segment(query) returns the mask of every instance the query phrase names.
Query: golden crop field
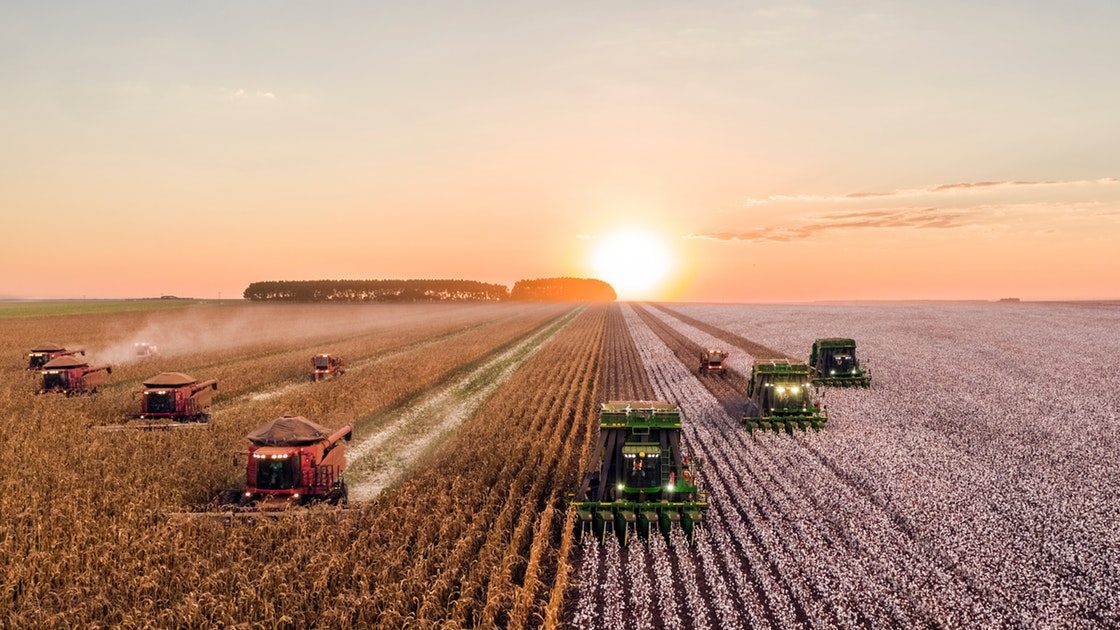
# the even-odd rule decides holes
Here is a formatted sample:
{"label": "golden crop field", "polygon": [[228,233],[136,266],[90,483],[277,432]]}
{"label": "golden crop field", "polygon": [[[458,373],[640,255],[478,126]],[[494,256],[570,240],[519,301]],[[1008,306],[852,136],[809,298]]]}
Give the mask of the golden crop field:
{"label": "golden crop field", "polygon": [[[530,623],[542,614],[551,594],[544,581],[556,568],[564,483],[574,475],[580,446],[586,435],[603,316],[601,309],[579,311],[565,305],[297,306],[243,305],[139,313],[130,312],[0,320],[3,357],[0,506],[0,620],[8,627],[98,625],[198,625],[267,622],[339,626],[398,625],[410,619],[471,624],[499,619]],[[411,462],[391,489],[344,512],[311,508],[304,516],[250,524],[175,520],[167,514],[203,508],[223,490],[243,483],[244,467],[230,461],[252,427],[285,413],[303,415],[331,428],[352,422],[356,443],[377,432],[410,405],[527,339],[537,345],[509,355],[523,362],[459,428]],[[142,379],[168,369],[220,382],[209,430],[105,433],[89,426],[121,422],[133,408]],[[84,347],[91,362],[117,358],[110,383],[96,396],[35,395],[35,378],[24,370],[26,350],[47,339]],[[321,383],[308,383],[309,357],[320,351],[345,356],[350,367],[344,377]],[[160,342],[162,356],[151,361],[129,360],[126,350],[139,338]],[[517,458],[487,447],[502,439],[520,439]],[[544,445],[553,443],[570,444],[560,451]],[[523,457],[542,468],[526,468]]]}

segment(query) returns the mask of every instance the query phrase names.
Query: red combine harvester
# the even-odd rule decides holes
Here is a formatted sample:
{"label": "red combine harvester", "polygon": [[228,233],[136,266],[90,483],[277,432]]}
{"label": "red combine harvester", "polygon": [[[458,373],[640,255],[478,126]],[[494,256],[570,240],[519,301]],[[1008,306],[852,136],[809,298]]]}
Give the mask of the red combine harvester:
{"label": "red combine harvester", "polygon": [[145,342],[139,342],[134,344],[134,356],[138,359],[144,359],[159,357],[159,350],[157,346],[153,344]]}
{"label": "red combine harvester", "polygon": [[82,349],[69,350],[57,344],[43,344],[33,349],[28,355],[28,365],[27,369],[33,371],[39,371],[49,362],[59,357],[79,355],[85,356],[85,351]]}
{"label": "red combine harvester", "polygon": [[247,436],[250,443],[246,472],[246,485],[238,501],[239,505],[262,511],[282,510],[292,506],[322,501],[328,501],[334,504],[345,504],[348,494],[343,475],[347,464],[343,442],[352,439],[352,425],[345,425],[333,432],[305,418],[297,416],[285,416],[260,426]]}
{"label": "red combine harvester", "polygon": [[45,363],[40,370],[43,380],[39,394],[52,393],[63,393],[68,396],[98,393],[99,387],[108,381],[108,376],[113,369],[107,365],[91,366],[85,361],[72,356],[62,356]]}
{"label": "red combine harvester", "polygon": [[218,382],[214,379],[201,382],[186,374],[174,372],[164,372],[145,381],[138,412],[132,416],[141,422],[128,422],[124,424],[93,426],[97,430],[105,431],[126,430],[151,430],[207,427],[210,419],[209,411],[214,393],[218,388]]}
{"label": "red combine harvester", "polygon": [[715,374],[726,377],[728,372],[725,363],[727,353],[718,349],[706,349],[701,352],[700,361],[698,372],[700,375]]}
{"label": "red combine harvester", "polygon": [[328,354],[319,354],[312,357],[313,371],[311,377],[313,381],[319,381],[340,376],[345,373],[344,364],[342,359]]}
{"label": "red combine harvester", "polygon": [[328,503],[341,509],[347,507],[348,493],[343,475],[347,465],[344,442],[352,439],[352,426],[347,424],[333,432],[301,416],[284,416],[257,427],[246,437],[250,443],[247,454],[245,485],[241,491],[233,489],[222,492],[217,501],[218,511],[177,513],[170,516],[186,518],[216,518],[229,522],[236,518],[253,519],[263,517],[276,517],[305,513],[293,508],[315,504]]}

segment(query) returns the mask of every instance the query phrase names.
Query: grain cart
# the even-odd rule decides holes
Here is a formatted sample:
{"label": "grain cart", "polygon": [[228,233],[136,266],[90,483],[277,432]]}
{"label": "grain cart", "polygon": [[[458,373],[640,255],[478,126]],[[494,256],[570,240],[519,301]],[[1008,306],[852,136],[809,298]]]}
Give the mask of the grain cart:
{"label": "grain cart", "polygon": [[726,352],[718,349],[706,349],[701,352],[700,359],[700,365],[698,371],[699,375],[716,374],[725,377],[727,376],[727,370],[725,364],[725,360],[727,356]]}
{"label": "grain cart", "polygon": [[743,424],[752,432],[756,429],[779,431],[783,428],[792,434],[794,427],[804,431],[811,427],[815,430],[822,428],[827,421],[827,412],[812,400],[810,382],[811,370],[809,366],[801,363],[792,363],[786,360],[755,361],[752,367],[747,394],[749,401],[742,417]]}
{"label": "grain cart", "polygon": [[164,372],[145,381],[140,395],[139,410],[132,416],[140,422],[129,421],[123,424],[94,426],[93,429],[103,431],[130,430],[153,430],[207,427],[210,420],[209,409],[212,403],[213,392],[219,388],[216,379],[202,382],[186,374],[175,372]]}
{"label": "grain cart", "polygon": [[49,343],[35,347],[28,355],[28,365],[27,369],[33,371],[40,371],[46,363],[56,358],[66,356],[85,355],[85,351],[82,349],[69,350],[57,344]]}
{"label": "grain cart", "polygon": [[344,364],[342,359],[328,354],[320,354],[313,356],[311,361],[313,366],[311,377],[312,381],[320,381],[329,378],[335,378],[345,373]]}
{"label": "grain cart", "polygon": [[157,346],[153,344],[145,342],[139,342],[134,344],[134,356],[138,359],[144,359],[159,357],[159,350]]}
{"label": "grain cart", "polygon": [[90,366],[85,360],[70,356],[61,356],[50,361],[43,365],[40,371],[42,378],[42,385],[38,393],[63,393],[69,396],[97,393],[100,387],[108,381],[108,376],[113,369],[108,365]]}
{"label": "grain cart", "polygon": [[862,369],[856,355],[856,344],[853,339],[843,338],[822,338],[815,341],[812,347],[809,364],[814,370],[812,381],[813,385],[849,387],[847,386],[870,387],[871,375]]}
{"label": "grain cart", "polygon": [[679,526],[691,539],[701,523],[708,504],[706,494],[700,491],[697,475],[701,462],[689,458],[681,443],[682,413],[677,405],[665,402],[637,401],[616,401],[603,404],[599,414],[599,434],[593,468],[584,475],[580,488],[572,497],[577,513],[577,526],[580,537],[594,535],[603,540],[611,533],[618,535],[625,544],[632,535],[647,536],[656,529],[666,534]]}

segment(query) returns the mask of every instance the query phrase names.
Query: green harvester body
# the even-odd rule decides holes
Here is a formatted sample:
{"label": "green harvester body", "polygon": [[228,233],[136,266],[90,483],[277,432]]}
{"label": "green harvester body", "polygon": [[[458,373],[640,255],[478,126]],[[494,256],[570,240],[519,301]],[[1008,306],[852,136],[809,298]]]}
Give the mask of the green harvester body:
{"label": "green harvester body", "polygon": [[699,490],[697,475],[700,463],[689,458],[681,448],[682,416],[679,407],[670,403],[646,401],[616,401],[603,404],[599,416],[600,431],[597,446],[598,466],[584,475],[579,491],[573,497],[572,504],[576,509],[576,527],[581,537],[593,535],[603,540],[612,533],[620,537],[624,545],[634,534],[647,538],[655,530],[667,535],[678,526],[691,539],[702,522],[708,503],[706,494]]}
{"label": "green harvester body", "polygon": [[838,387],[870,387],[871,375],[861,368],[856,353],[856,343],[854,339],[846,338],[822,338],[815,341],[812,347],[809,364],[813,369],[812,383],[816,385]]}
{"label": "green harvester body", "polygon": [[804,431],[810,429],[818,430],[824,427],[827,421],[827,412],[814,403],[811,396],[811,369],[808,365],[781,360],[755,361],[752,367],[747,393],[750,403],[742,418],[742,422],[751,432],[758,430],[779,432],[783,429],[789,433],[796,429]]}

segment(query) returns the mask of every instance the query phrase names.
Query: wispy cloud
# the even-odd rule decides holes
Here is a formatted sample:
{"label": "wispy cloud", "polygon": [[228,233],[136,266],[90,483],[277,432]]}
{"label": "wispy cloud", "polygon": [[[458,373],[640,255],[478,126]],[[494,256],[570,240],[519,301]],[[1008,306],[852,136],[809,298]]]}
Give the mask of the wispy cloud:
{"label": "wispy cloud", "polygon": [[1077,180],[1022,181],[988,181],[948,183],[929,186],[924,188],[900,189],[881,191],[860,191],[837,195],[792,194],[773,195],[761,198],[749,198],[744,202],[744,206],[751,207],[773,203],[792,202],[810,202],[833,203],[864,199],[894,198],[1003,189],[1051,188],[1064,187],[1077,187],[1120,184],[1120,178],[1110,177],[1097,179]]}
{"label": "wispy cloud", "polygon": [[714,231],[688,234],[684,238],[737,242],[790,242],[807,240],[822,233],[849,230],[900,228],[905,229],[949,229],[973,226],[995,227],[1011,225],[1030,216],[1032,221],[1050,224],[1067,220],[1112,217],[1120,212],[1101,202],[1043,202],[1000,204],[986,204],[952,208],[926,207],[901,207],[834,211],[810,214],[784,225],[755,227],[739,230]]}
{"label": "wispy cloud", "polygon": [[787,242],[804,240],[822,232],[840,230],[882,228],[909,228],[920,229],[960,227],[967,224],[967,212],[934,208],[895,208],[890,209],[838,212],[827,213],[814,216],[803,222],[784,226],[772,226],[753,228],[746,230],[690,234],[685,238],[747,242]]}
{"label": "wispy cloud", "polygon": [[258,90],[252,91],[240,88],[229,91],[229,98],[233,100],[260,99],[263,100],[276,100],[276,96],[273,92],[269,91]]}

